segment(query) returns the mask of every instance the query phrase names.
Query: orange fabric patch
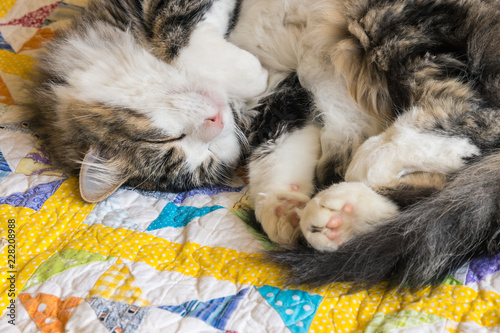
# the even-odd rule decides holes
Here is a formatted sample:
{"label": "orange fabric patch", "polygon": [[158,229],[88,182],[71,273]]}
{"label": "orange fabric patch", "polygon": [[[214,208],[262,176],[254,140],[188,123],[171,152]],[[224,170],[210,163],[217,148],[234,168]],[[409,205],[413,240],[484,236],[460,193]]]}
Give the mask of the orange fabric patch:
{"label": "orange fabric patch", "polygon": [[52,29],[48,28],[43,28],[39,30],[38,30],[36,34],[29,40],[25,43],[19,52],[37,49],[41,47],[43,43],[50,40],[54,37],[54,33]]}
{"label": "orange fabric patch", "polygon": [[8,105],[12,105],[15,104],[15,103],[6,85],[0,76],[0,102]]}
{"label": "orange fabric patch", "polygon": [[19,294],[19,298],[33,320],[42,333],[54,333],[63,332],[66,324],[75,308],[80,304],[83,298],[71,297],[63,301],[57,297],[52,295],[40,293],[34,298],[28,293]]}

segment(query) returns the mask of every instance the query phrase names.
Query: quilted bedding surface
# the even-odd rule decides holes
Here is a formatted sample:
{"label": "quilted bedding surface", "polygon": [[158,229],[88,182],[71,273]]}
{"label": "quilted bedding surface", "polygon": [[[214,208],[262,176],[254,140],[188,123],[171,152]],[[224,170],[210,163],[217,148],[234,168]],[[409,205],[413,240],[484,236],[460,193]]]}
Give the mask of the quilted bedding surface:
{"label": "quilted bedding surface", "polygon": [[100,204],[87,204],[79,198],[77,178],[68,177],[52,166],[43,146],[18,114],[23,98],[22,84],[34,62],[33,56],[43,41],[51,38],[56,30],[68,22],[68,18],[85,5],[85,0],[0,0],[0,310],[0,332],[240,332],[500,332],[500,257],[478,260],[456,272],[435,289],[424,288],[416,292],[387,290],[383,285],[351,294],[345,294],[349,284],[338,284],[316,289],[305,287],[287,289],[282,279],[283,271],[263,261],[260,252],[270,244],[253,227],[253,216],[243,183],[230,187],[207,188],[185,193],[146,193],[124,188]]}

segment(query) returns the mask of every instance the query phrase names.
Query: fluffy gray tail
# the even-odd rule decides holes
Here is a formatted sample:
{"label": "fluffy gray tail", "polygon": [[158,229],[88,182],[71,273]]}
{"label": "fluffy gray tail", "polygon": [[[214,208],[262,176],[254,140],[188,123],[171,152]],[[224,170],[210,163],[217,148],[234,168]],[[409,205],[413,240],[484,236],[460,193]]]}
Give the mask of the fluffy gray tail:
{"label": "fluffy gray tail", "polygon": [[474,162],[454,176],[444,189],[404,210],[396,216],[386,221],[373,231],[355,238],[341,246],[336,252],[326,253],[319,252],[304,244],[291,249],[268,253],[272,260],[289,268],[289,283],[295,285],[304,283],[318,285],[334,282],[353,282],[359,285],[373,285],[387,280],[394,286],[410,286],[415,287],[430,283],[438,283],[450,272],[478,256],[498,253],[500,249],[500,155],[498,152]]}

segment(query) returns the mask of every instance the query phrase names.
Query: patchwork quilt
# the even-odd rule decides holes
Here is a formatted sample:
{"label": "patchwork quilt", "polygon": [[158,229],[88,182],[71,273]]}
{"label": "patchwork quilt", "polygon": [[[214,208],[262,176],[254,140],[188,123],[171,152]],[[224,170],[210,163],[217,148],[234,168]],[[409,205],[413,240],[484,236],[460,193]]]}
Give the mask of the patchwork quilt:
{"label": "patchwork quilt", "polygon": [[127,332],[252,332],[500,332],[500,256],[479,259],[451,275],[444,283],[433,289],[390,291],[384,285],[348,294],[349,284],[334,284],[320,288],[300,287],[288,288],[283,280],[284,271],[264,261],[261,252],[271,245],[259,231],[247,195],[247,188],[242,181],[231,186],[201,189],[184,193],[141,192],[130,188],[123,188],[110,198],[97,204],[84,203],[79,196],[77,179],[66,175],[52,166],[44,147],[18,112],[26,92],[23,85],[34,62],[33,56],[47,40],[87,3],[83,0],[0,0],[0,324],[0,332]]}

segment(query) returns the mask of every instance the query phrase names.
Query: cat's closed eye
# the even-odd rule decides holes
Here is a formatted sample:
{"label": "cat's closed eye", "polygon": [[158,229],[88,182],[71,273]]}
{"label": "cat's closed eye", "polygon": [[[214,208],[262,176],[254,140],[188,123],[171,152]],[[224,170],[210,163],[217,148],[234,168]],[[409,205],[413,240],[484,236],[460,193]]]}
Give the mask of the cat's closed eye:
{"label": "cat's closed eye", "polygon": [[177,137],[171,137],[155,139],[143,139],[144,142],[158,144],[162,144],[169,143],[182,140],[182,139],[187,135],[183,134]]}

